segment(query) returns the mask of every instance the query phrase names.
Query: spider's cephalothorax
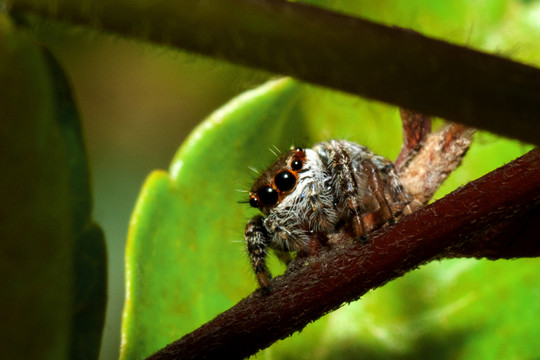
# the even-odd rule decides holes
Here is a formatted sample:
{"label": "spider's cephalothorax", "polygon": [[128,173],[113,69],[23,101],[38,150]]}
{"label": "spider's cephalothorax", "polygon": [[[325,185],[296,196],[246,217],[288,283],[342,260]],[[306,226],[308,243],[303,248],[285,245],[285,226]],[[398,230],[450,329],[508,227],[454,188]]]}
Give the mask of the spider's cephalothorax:
{"label": "spider's cephalothorax", "polygon": [[392,162],[373,153],[367,148],[348,141],[333,140],[316,144],[312,149],[295,148],[282,156],[260,175],[251,189],[249,201],[250,205],[260,209],[264,216],[259,215],[254,217],[248,222],[244,233],[251,262],[259,284],[263,289],[268,288],[271,275],[266,264],[266,257],[269,248],[276,250],[281,260],[287,263],[290,259],[287,253],[295,251],[301,254],[311,254],[321,245],[337,243],[345,238],[361,239],[370,231],[392,221],[405,212],[409,212],[408,205],[410,198],[401,184]]}

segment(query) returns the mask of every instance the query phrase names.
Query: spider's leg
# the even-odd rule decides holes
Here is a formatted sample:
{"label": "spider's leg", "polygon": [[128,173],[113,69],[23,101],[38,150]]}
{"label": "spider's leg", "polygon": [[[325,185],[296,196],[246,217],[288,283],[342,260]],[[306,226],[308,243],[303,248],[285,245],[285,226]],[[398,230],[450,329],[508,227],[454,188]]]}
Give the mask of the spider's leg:
{"label": "spider's leg", "polygon": [[[380,227],[386,223],[394,223],[397,216],[402,213],[402,210],[407,207],[408,202],[404,199],[406,194],[401,195],[400,191],[404,191],[399,181],[395,184],[391,181],[394,176],[397,181],[397,176],[393,169],[393,164],[390,169],[386,166],[382,167],[382,173],[380,167],[377,167],[373,161],[369,159],[362,159],[360,168],[367,180],[367,184],[369,188],[372,197],[378,205],[378,208],[363,215],[362,217],[368,233]],[[403,200],[399,197],[403,197]]]}
{"label": "spider's leg", "polygon": [[272,277],[266,263],[267,250],[270,240],[268,233],[263,223],[263,216],[258,215],[249,220],[249,221],[245,228],[244,235],[251,264],[260,287],[266,292],[269,288],[269,283]]}
{"label": "spider's leg", "polygon": [[395,218],[392,211],[385,196],[385,185],[379,173],[379,170],[372,161],[368,159],[361,160],[362,169],[367,176],[369,185],[372,193],[377,201],[380,207],[380,212],[382,217],[382,221],[385,222]]}
{"label": "spider's leg", "polygon": [[358,191],[359,187],[350,156],[343,149],[339,149],[332,148],[333,154],[331,155],[333,168],[332,173],[336,175],[335,184],[340,187],[345,205],[349,210],[352,217],[350,227],[354,238],[364,238],[367,232],[362,217],[362,206],[358,197]]}
{"label": "spider's leg", "polygon": [[377,166],[379,173],[384,185],[384,192],[394,218],[398,217],[403,214],[406,215],[411,214],[414,210],[411,205],[412,197],[406,190],[402,184],[399,176],[394,165],[389,161],[385,164],[380,164]]}

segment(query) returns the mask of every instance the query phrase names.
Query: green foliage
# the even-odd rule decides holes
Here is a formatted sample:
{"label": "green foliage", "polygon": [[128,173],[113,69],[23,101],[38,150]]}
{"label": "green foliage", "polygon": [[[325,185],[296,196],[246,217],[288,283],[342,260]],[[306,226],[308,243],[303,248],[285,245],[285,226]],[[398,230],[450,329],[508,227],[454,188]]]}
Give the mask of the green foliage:
{"label": "green foliage", "polygon": [[30,39],[24,31],[18,30],[4,14],[0,14],[0,147],[2,176],[0,180],[0,195],[2,199],[0,207],[0,276],[3,294],[0,305],[3,310],[0,352],[4,358],[49,359],[95,359],[98,355],[105,308],[106,263],[103,233],[90,219],[91,203],[86,156],[82,139],[79,118],[64,75],[52,57]]}

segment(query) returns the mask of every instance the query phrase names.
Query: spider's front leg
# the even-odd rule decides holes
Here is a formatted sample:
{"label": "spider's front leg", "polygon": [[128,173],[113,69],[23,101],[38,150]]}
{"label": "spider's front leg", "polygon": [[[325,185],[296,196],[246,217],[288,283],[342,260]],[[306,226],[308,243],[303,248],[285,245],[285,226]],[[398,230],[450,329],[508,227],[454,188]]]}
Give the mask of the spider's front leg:
{"label": "spider's front leg", "polygon": [[249,220],[249,221],[245,228],[244,235],[250,261],[258,282],[263,291],[268,291],[270,281],[272,277],[266,263],[266,259],[268,252],[268,247],[270,242],[270,238],[267,229],[265,228],[262,216],[258,215]]}
{"label": "spider's front leg", "polygon": [[330,143],[327,149],[329,153],[331,161],[330,167],[333,179],[332,182],[341,191],[344,202],[350,213],[352,218],[349,225],[353,238],[358,238],[365,239],[367,233],[365,224],[362,218],[362,205],[359,200],[358,195],[359,186],[358,181],[359,179],[355,176],[352,161],[347,151],[338,143]]}

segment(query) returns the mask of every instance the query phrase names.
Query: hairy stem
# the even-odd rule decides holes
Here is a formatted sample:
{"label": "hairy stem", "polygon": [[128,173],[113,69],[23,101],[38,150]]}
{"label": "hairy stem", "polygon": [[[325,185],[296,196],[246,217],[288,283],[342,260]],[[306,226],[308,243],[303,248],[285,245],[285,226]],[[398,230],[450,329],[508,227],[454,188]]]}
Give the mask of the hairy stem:
{"label": "hairy stem", "polygon": [[408,109],[400,108],[400,116],[402,121],[403,139],[403,143],[399,154],[394,163],[397,172],[400,174],[405,170],[409,163],[418,153],[431,131],[431,117]]}
{"label": "hairy stem", "polygon": [[540,123],[538,119],[538,105],[540,101],[540,70],[499,57],[425,37],[409,30],[385,26],[298,3],[281,0],[213,0],[199,1],[187,0],[167,1],[87,0],[83,2],[71,0],[13,0],[11,5],[13,12],[38,14],[46,18],[70,22],[100,30],[168,45],[237,63],[295,77],[316,84],[380,100],[475,127],[484,129],[530,142],[540,144]]}
{"label": "hairy stem", "polygon": [[412,203],[410,204],[413,209],[417,209],[427,204],[441,185],[446,179],[460,164],[471,143],[475,130],[459,124],[451,123],[446,125],[438,131],[433,133],[427,134],[420,150],[407,162],[406,166],[401,167],[400,178],[404,187],[413,197]]}
{"label": "hairy stem", "polygon": [[271,284],[272,288],[268,296],[255,292],[198,329],[154,354],[150,359],[201,358],[217,357],[232,358],[247,357],[302,328],[323,315],[338,308],[344,303],[354,301],[371,289],[378,287],[435,258],[471,256],[493,259],[540,256],[540,241],[537,234],[535,221],[539,220],[540,196],[540,151],[534,150],[524,156],[498,169],[406,217],[395,225],[375,232],[367,243],[354,243],[344,248],[321,252],[320,256],[295,260],[287,273],[274,279]]}

